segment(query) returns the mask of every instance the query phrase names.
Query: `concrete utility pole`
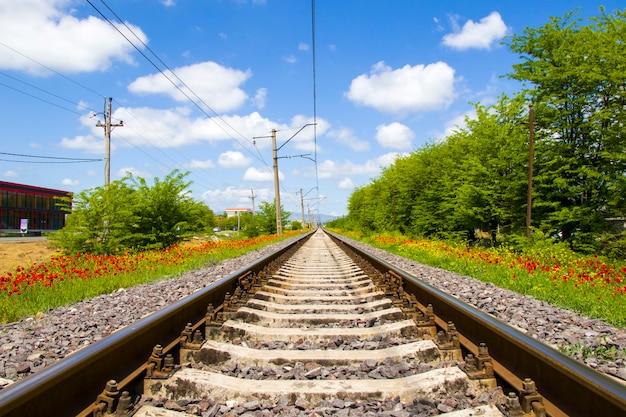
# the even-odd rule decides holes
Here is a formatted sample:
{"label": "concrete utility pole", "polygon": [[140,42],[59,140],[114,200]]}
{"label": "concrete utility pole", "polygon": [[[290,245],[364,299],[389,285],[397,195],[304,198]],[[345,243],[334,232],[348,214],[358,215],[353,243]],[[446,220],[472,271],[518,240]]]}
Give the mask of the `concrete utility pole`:
{"label": "concrete utility pole", "polygon": [[311,227],[315,226],[314,225],[311,219],[311,215],[310,206],[311,205],[307,204],[307,210],[308,220],[310,224],[311,222]]}
{"label": "concrete utility pole", "polygon": [[301,200],[301,210],[302,222],[302,226],[303,232],[305,228],[305,224],[304,205],[304,197],[303,193],[302,188],[300,188]]}
{"label": "concrete utility pole", "polygon": [[[276,217],[277,231],[277,235],[282,237],[282,221],[281,216],[280,197],[279,182],[278,159],[278,151],[284,146],[300,132],[306,127],[315,124],[306,124],[301,128],[293,135],[279,147],[277,147],[276,136],[276,129],[272,129],[271,132],[273,159],[274,182],[275,192]],[[259,138],[267,137],[268,136],[258,137]]]}
{"label": "concrete utility pole", "polygon": [[111,133],[112,127],[123,127],[123,120],[118,124],[111,124],[111,105],[112,99],[110,96],[107,104],[105,98],[105,106],[106,106],[104,114],[105,119],[105,123],[101,124],[99,120],[96,125],[96,126],[104,128],[105,154],[104,161],[105,165],[104,170],[105,186],[110,185],[110,151]]}
{"label": "concrete utility pole", "polygon": [[252,214],[255,214],[255,197],[253,189],[251,189],[251,196],[249,197],[252,201]]}
{"label": "concrete utility pole", "polygon": [[274,182],[275,194],[276,218],[277,232],[277,236],[282,236],[282,224],[280,202],[279,178],[278,165],[277,147],[276,140],[276,129],[272,129],[271,134],[272,139],[273,159]]}

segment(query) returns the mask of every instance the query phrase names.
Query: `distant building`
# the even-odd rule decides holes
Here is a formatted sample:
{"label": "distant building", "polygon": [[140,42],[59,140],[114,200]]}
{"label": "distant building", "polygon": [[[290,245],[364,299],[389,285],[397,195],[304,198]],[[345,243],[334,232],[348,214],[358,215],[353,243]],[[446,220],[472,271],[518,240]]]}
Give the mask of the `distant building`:
{"label": "distant building", "polygon": [[227,218],[237,216],[243,213],[253,213],[252,209],[246,208],[226,208],[225,211]]}
{"label": "distant building", "polygon": [[0,181],[0,233],[7,232],[20,232],[32,234],[38,234],[44,231],[51,231],[64,228],[66,213],[57,206],[55,198],[71,196],[71,192],[59,190]]}

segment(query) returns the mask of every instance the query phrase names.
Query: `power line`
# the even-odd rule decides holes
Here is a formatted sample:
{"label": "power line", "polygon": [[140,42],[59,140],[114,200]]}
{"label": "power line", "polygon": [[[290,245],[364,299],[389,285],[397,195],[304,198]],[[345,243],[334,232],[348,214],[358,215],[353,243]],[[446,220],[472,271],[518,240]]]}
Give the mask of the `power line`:
{"label": "power line", "polygon": [[50,101],[34,95],[27,92],[6,84],[0,82],[0,85],[13,90],[30,97],[48,104],[52,105],[61,109],[78,115],[81,116],[82,114],[76,111],[60,105],[56,103]]}
{"label": "power line", "polygon": [[23,163],[36,164],[67,164],[76,163],[93,162],[97,162],[102,161],[102,159],[96,160],[89,160],[89,159],[73,161],[38,161],[20,160],[4,159],[0,159],[0,161],[7,162]]}
{"label": "power line", "polygon": [[[98,114],[95,110],[86,106],[51,92],[6,73],[0,71],[0,75],[4,76],[66,102],[86,109],[91,113]],[[0,45],[54,73],[71,82],[95,94],[99,95],[99,93],[80,83],[76,82],[72,79],[50,68],[38,61],[20,52],[1,42]],[[0,85],[18,92],[32,98],[77,115],[81,116],[84,115],[72,109],[63,106],[10,85],[5,84],[0,82]],[[29,163],[75,163],[101,161],[103,159],[76,159],[75,161],[57,162],[4,159],[0,159],[4,162]],[[153,160],[166,168],[170,168],[167,165],[149,154],[125,138],[121,135],[116,135],[121,139]],[[131,129],[149,145],[171,160],[177,166],[183,166],[181,164],[152,144],[142,134],[131,128]],[[174,148],[170,148],[185,159],[187,158]],[[131,113],[128,113],[134,120],[140,122],[140,119],[135,118]],[[29,155],[22,155],[16,154],[16,156],[29,157],[36,157]],[[142,123],[142,125],[146,130],[150,130],[150,128]],[[199,180],[205,182],[201,177],[194,173]],[[214,185],[207,182],[208,185]]]}
{"label": "power line", "polygon": [[2,161],[15,162],[19,162],[42,163],[68,163],[91,162],[98,162],[103,160],[101,159],[73,158],[63,157],[44,156],[38,155],[19,154],[14,153],[0,152],[1,155],[23,157],[41,159],[51,159],[56,161],[20,161],[4,160]]}
{"label": "power line", "polygon": [[85,105],[78,103],[72,101],[66,98],[56,94],[43,89],[30,83],[26,82],[4,72],[0,71],[0,74],[32,88],[62,100],[74,105],[77,107],[81,107],[87,109]]}
{"label": "power line", "polygon": [[4,46],[4,47],[37,64],[55,74],[65,79],[70,82],[79,86],[99,96],[99,97],[103,97],[104,95],[76,81],[49,67],[42,63],[24,54],[4,43],[0,41],[0,45]]}
{"label": "power line", "polygon": [[[258,157],[239,141],[235,138],[219,123],[210,115],[175,82],[151,59],[139,48],[106,16],[89,0],[87,1],[100,15],[104,19],[128,42],[162,75],[179,91],[196,107],[204,114],[224,132],[239,144],[240,146],[262,162],[266,163],[263,159]],[[159,58],[157,54],[148,47],[116,13],[108,6],[104,0],[100,1],[134,37],[168,70],[180,83],[187,90],[201,103],[207,108],[225,125],[249,143],[253,143],[246,137],[222,118],[222,117],[203,100],[171,69],[167,65],[164,61]]]}

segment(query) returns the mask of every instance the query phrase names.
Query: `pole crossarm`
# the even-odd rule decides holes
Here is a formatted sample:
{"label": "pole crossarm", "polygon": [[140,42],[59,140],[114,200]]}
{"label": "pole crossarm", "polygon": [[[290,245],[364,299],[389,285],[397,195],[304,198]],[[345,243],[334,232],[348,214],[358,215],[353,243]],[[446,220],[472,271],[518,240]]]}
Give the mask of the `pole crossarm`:
{"label": "pole crossarm", "polygon": [[308,156],[311,154],[303,154],[301,155],[294,155],[278,157],[278,159],[288,159],[295,158],[299,157],[309,159],[315,162],[312,158],[308,158]]}

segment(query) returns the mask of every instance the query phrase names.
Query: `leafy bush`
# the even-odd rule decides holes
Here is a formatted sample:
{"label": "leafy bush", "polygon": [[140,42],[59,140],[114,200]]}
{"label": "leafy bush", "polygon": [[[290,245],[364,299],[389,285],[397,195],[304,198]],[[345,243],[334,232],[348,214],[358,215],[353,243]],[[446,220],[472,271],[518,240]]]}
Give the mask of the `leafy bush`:
{"label": "leafy bush", "polygon": [[69,214],[65,227],[49,236],[50,242],[68,254],[78,253],[105,254],[111,255],[144,250],[166,248],[196,233],[205,231],[213,225],[213,212],[204,204],[193,200],[187,190],[190,183],[184,182],[184,177],[189,174],[175,170],[162,180],[155,178],[153,186],[149,186],[145,180],[129,174],[121,180],[115,181],[104,187],[98,187],[82,191],[71,200],[69,198],[61,199],[60,204]]}

